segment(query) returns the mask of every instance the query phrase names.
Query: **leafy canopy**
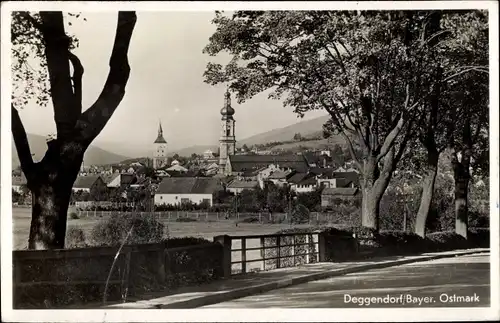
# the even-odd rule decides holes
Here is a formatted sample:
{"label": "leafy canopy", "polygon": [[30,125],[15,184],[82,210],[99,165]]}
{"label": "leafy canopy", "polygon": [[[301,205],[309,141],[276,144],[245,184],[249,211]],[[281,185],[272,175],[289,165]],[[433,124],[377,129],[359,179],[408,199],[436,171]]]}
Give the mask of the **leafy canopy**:
{"label": "leafy canopy", "polygon": [[[38,105],[44,106],[49,102],[50,96],[50,89],[45,51],[45,44],[40,30],[41,18],[39,12],[32,12],[14,11],[12,15],[11,29],[12,57],[11,69],[13,84],[12,100],[15,106],[21,108],[33,100]],[[83,18],[86,22],[86,18],[82,17],[80,13],[66,13],[66,21],[67,25],[71,26],[75,19]],[[79,46],[79,40],[73,35],[68,35],[69,39],[69,50],[73,50]]]}

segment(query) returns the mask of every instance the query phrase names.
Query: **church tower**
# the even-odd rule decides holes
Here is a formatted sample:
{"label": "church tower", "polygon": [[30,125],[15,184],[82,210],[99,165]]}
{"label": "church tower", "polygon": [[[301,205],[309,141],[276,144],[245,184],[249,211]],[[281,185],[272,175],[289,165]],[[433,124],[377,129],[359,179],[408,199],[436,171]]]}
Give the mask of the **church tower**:
{"label": "church tower", "polygon": [[222,116],[221,129],[221,133],[219,151],[219,168],[220,172],[224,172],[227,161],[229,155],[234,155],[236,142],[235,135],[235,121],[233,117],[235,110],[231,106],[231,99],[230,94],[228,89],[225,95],[224,105],[220,112]]}
{"label": "church tower", "polygon": [[166,165],[167,163],[167,143],[163,136],[163,132],[161,122],[160,120],[158,131],[158,135],[155,141],[154,141],[153,164],[153,168],[156,169],[160,168]]}

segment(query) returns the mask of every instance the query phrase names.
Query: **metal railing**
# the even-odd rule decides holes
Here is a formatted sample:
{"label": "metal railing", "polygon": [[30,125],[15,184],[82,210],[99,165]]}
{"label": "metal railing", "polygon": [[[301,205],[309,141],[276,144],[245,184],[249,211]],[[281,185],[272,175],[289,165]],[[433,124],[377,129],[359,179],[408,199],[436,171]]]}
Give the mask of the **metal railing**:
{"label": "metal railing", "polygon": [[[317,231],[312,233],[296,233],[278,234],[256,235],[230,236],[231,244],[231,273],[246,273],[250,271],[262,271],[287,267],[292,267],[301,264],[315,263],[319,261],[319,237]],[[233,248],[233,242],[239,242],[239,247]],[[240,265],[241,270],[233,269],[234,265]],[[261,265],[256,267],[249,266],[256,263]],[[249,260],[252,251],[255,256]],[[299,259],[303,261],[296,261]]]}

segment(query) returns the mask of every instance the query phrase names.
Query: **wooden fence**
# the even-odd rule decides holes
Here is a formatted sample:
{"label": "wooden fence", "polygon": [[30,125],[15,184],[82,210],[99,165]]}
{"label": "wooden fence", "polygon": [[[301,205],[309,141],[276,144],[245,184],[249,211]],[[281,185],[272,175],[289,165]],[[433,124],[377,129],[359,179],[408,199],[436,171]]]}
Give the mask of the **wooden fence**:
{"label": "wooden fence", "polygon": [[[222,221],[226,220],[237,221],[242,221],[245,219],[253,218],[258,223],[288,223],[291,219],[287,213],[242,213],[229,214],[224,212],[183,211],[168,211],[146,212],[97,211],[79,210],[76,214],[81,218],[96,218],[109,217],[113,215],[129,215],[134,214],[146,217],[149,216],[165,221],[178,221],[182,219],[189,219],[204,222]],[[333,212],[311,212],[309,218],[309,223],[336,223],[337,215]],[[347,220],[343,218],[341,222],[351,223],[356,221],[359,215],[353,214],[351,219]]]}
{"label": "wooden fence", "polygon": [[[117,256],[118,247],[103,247],[60,250],[28,251],[13,251],[13,265],[14,305],[20,308],[46,308],[92,302],[101,302],[104,298],[104,291],[108,275],[109,279],[106,297],[109,301],[126,300],[127,296],[155,289],[174,288],[210,281],[222,277],[222,246],[216,242],[177,248],[167,248],[164,243],[125,246]],[[117,259],[113,270],[110,274],[115,255]]]}

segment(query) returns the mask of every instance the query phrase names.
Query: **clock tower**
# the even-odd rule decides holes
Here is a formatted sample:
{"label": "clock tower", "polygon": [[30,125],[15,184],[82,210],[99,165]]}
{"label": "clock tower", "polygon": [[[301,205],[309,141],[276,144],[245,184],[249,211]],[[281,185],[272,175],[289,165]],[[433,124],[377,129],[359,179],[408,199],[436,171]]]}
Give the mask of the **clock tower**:
{"label": "clock tower", "polygon": [[219,168],[220,172],[224,172],[227,161],[229,155],[234,155],[236,142],[235,135],[235,121],[233,117],[235,110],[231,106],[231,97],[228,89],[225,94],[224,105],[220,112],[222,116],[221,121],[221,134],[219,142],[220,143],[219,148]]}

